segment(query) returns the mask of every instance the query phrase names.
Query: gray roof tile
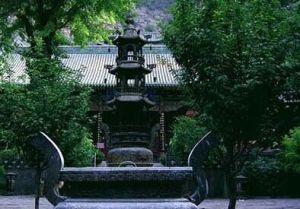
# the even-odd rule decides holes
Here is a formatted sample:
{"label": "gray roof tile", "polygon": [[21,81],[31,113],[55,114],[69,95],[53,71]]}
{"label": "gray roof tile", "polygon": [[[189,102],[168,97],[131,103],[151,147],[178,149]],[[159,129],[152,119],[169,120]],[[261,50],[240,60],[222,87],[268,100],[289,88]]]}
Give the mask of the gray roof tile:
{"label": "gray roof tile", "polygon": [[[116,82],[114,76],[110,74],[108,69],[105,68],[105,65],[115,65],[115,61],[117,54],[117,49],[115,46],[105,45],[99,46],[91,46],[83,49],[79,47],[61,47],[66,53],[66,57],[62,59],[62,63],[67,67],[73,70],[81,72],[82,78],[81,83],[86,85],[99,86],[113,86]],[[154,87],[166,87],[177,86],[178,82],[175,78],[174,71],[179,70],[180,68],[170,52],[163,45],[155,46],[149,46],[144,47],[145,65],[152,64],[156,64],[156,66],[150,74],[146,75],[146,85]],[[15,82],[28,83],[29,79],[22,79],[19,77],[24,77],[25,73],[25,61],[17,54],[12,54],[10,60],[11,69],[14,73],[10,79]]]}

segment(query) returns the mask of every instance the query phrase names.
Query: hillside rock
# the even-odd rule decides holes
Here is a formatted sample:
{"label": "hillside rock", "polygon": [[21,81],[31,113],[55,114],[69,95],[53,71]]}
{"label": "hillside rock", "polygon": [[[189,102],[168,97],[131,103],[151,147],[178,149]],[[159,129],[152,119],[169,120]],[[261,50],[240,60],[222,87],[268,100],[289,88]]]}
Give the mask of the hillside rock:
{"label": "hillside rock", "polygon": [[160,24],[163,24],[170,20],[171,16],[170,11],[170,9],[175,0],[142,0],[137,6],[136,10],[137,18],[136,18],[138,26],[145,32],[150,32],[159,33],[160,31]]}

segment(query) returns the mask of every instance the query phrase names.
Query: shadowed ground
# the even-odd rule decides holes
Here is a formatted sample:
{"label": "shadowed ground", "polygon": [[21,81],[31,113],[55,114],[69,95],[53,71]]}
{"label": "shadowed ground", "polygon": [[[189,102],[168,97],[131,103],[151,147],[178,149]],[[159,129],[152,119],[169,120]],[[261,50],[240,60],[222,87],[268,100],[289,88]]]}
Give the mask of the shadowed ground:
{"label": "shadowed ground", "polygon": [[[243,201],[238,201],[237,209],[300,209],[300,199],[250,199]],[[0,209],[34,209],[34,196],[0,196]],[[205,201],[201,204],[199,208],[212,209],[226,209],[227,204],[227,200],[219,199],[210,199]],[[41,200],[40,209],[54,209],[43,197]]]}

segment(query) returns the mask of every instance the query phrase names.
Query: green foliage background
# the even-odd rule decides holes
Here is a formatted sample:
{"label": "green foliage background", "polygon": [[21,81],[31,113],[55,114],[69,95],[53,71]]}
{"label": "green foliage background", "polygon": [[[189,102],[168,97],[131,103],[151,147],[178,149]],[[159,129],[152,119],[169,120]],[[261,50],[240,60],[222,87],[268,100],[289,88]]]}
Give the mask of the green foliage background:
{"label": "green foliage background", "polygon": [[6,180],[5,182],[4,170],[3,166],[0,166],[0,194],[2,194],[4,192],[5,188]]}
{"label": "green foliage background", "polygon": [[30,144],[31,140],[38,132],[42,131],[48,134],[58,145],[62,149],[67,165],[79,166],[90,165],[94,154],[97,152],[92,143],[88,127],[87,111],[89,110],[90,90],[88,87],[81,86],[77,77],[67,69],[61,66],[60,62],[52,59],[45,58],[43,59],[35,59],[28,64],[28,72],[31,78],[31,83],[27,85],[22,85],[10,82],[4,82],[1,84],[0,105],[0,140],[9,148],[17,147],[20,154],[26,156],[28,160],[34,161],[34,156]]}
{"label": "green foliage background", "polygon": [[286,183],[285,179],[281,179],[283,171],[281,161],[275,156],[267,156],[253,155],[252,153],[251,157],[254,158],[245,163],[244,175],[248,177],[247,193],[250,195],[268,196],[284,194],[282,190],[284,187],[284,183]]}
{"label": "green foliage background", "polygon": [[187,165],[187,162],[189,154],[192,149],[195,145],[207,132],[206,130],[196,119],[185,116],[183,116],[176,118],[173,125],[172,126],[172,136],[170,140],[169,149],[168,151],[171,158],[175,158],[172,160],[176,160],[180,165]]}
{"label": "green foliage background", "polygon": [[289,134],[284,137],[283,146],[283,157],[284,165],[285,169],[289,170],[293,170],[298,173],[300,174],[300,127],[295,127],[297,128],[292,129]]}
{"label": "green foliage background", "polygon": [[[5,145],[5,149],[17,148],[18,154],[26,156],[28,161],[35,162],[35,156],[30,144],[31,139],[40,131],[45,132],[55,141],[62,150],[68,166],[85,166],[91,164],[92,157],[96,154],[100,160],[103,156],[93,146],[88,125],[87,113],[90,107],[90,96],[91,89],[80,84],[80,73],[72,72],[63,65],[60,60],[62,53],[58,46],[67,43],[75,43],[83,46],[91,42],[96,42],[108,40],[109,32],[118,21],[122,22],[125,16],[134,5],[135,0],[120,0],[108,1],[100,0],[40,1],[12,0],[10,1],[0,1],[0,74],[1,78],[0,89],[0,135],[1,145]],[[7,61],[10,53],[18,52],[26,62],[27,84],[15,83],[9,79],[10,70]],[[15,40],[16,36],[22,43],[29,44],[28,48],[22,51],[15,49],[19,46]]]}
{"label": "green foliage background", "polygon": [[[1,30],[0,34],[3,33],[0,39],[8,39],[12,38],[16,35],[20,36],[23,40],[31,44],[31,48],[42,42],[46,42],[48,48],[45,52],[50,53],[47,50],[56,51],[55,47],[62,40],[70,40],[70,37],[66,36],[66,32],[70,31],[73,41],[78,44],[85,45],[91,42],[99,42],[104,40],[108,40],[109,32],[117,22],[123,19],[133,7],[136,0],[116,0],[112,1],[100,0],[78,0],[58,1],[54,0],[44,1],[12,0],[8,1],[0,1],[0,12],[1,16],[0,20],[0,24],[3,23],[3,30]],[[13,16],[16,18],[11,18]]]}
{"label": "green foliage background", "polygon": [[247,1],[239,0],[206,0],[202,1],[194,0],[177,0],[172,11],[174,18],[164,29],[164,36],[166,44],[172,51],[177,62],[182,66],[183,70],[177,73],[195,110],[199,112],[201,118],[207,129],[213,131],[220,140],[220,147],[217,154],[220,164],[224,168],[231,201],[228,209],[235,208],[236,195],[234,177],[242,171],[249,152],[253,149],[263,150],[268,147],[272,147],[274,143],[280,143],[282,136],[292,127],[299,123],[299,105],[291,102],[288,106],[283,98],[299,93],[300,69],[300,7],[296,4],[290,4],[286,6],[277,0],[251,0]]}
{"label": "green foliage background", "polygon": [[252,156],[253,158],[252,160],[247,162],[244,169],[243,173],[247,178],[246,191],[248,196],[261,196],[280,197],[284,196],[293,197],[299,197],[300,193],[299,188],[300,184],[299,173],[295,172],[295,170],[290,169],[286,169],[285,163],[280,153],[270,156],[262,155],[256,156]]}
{"label": "green foliage background", "polygon": [[272,140],[279,140],[281,135],[300,118],[294,113],[300,109],[296,106],[288,106],[278,99],[285,91],[297,90],[296,86],[292,85],[291,80],[299,80],[299,32],[300,28],[298,10],[286,10],[277,0],[267,1],[226,1],[216,0],[199,2],[195,0],[177,0],[173,11],[174,19],[165,27],[164,34],[167,45],[172,51],[179,64],[183,67],[183,71],[178,72],[179,77],[192,99],[194,107],[199,111],[207,127],[219,136],[225,147],[225,156],[221,158],[226,160],[225,165],[230,165],[235,156],[240,154],[252,143],[251,147],[256,146],[266,147],[272,145]]}

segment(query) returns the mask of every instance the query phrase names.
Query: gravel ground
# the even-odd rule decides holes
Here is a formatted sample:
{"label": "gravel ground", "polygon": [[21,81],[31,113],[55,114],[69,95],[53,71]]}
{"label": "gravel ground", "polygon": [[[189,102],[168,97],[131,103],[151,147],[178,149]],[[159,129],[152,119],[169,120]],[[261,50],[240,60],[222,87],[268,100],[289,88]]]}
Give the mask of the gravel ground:
{"label": "gravel ground", "polygon": [[[238,201],[236,209],[300,209],[300,199],[249,199],[242,201]],[[34,196],[0,196],[0,209],[34,209]],[[221,199],[208,199],[203,202],[198,208],[213,209],[226,209],[227,204],[227,200]],[[41,200],[40,209],[54,209],[43,197]]]}

